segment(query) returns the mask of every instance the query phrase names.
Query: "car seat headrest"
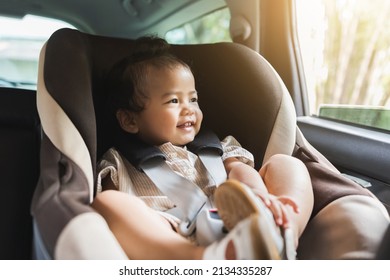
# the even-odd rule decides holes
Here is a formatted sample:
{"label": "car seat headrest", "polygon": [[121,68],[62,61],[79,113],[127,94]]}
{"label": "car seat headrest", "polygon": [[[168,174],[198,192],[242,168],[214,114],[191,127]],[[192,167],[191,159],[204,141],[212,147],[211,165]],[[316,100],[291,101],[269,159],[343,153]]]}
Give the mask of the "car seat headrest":
{"label": "car seat headrest", "polygon": [[[191,45],[176,45],[172,47],[174,53],[189,64],[193,70],[200,99],[200,105],[204,115],[204,124],[214,131],[221,139],[229,134],[233,135],[249,150],[255,155],[256,166],[260,166],[264,156],[282,106],[286,101],[286,89],[278,76],[268,62],[255,52],[241,45],[233,43],[219,43],[215,44]],[[75,30],[63,29],[54,33],[46,48],[45,81],[48,91],[66,112],[85,140],[93,162],[107,149],[112,145],[111,134],[116,121],[112,116],[108,117],[105,111],[106,93],[104,89],[104,77],[114,63],[131,53],[133,40],[120,39],[89,35]],[[292,124],[295,132],[295,112],[290,103],[287,107],[291,112],[288,118],[293,120],[285,128]]]}

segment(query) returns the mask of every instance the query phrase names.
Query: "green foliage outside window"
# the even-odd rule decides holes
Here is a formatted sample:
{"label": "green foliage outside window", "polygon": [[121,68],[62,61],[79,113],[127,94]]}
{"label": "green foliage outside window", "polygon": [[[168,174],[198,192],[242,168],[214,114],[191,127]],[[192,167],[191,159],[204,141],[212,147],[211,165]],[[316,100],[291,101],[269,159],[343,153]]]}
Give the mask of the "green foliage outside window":
{"label": "green foliage outside window", "polygon": [[390,130],[389,116],[390,112],[390,20],[390,1],[386,0],[296,0],[297,6],[297,17],[302,57],[304,62],[312,113],[324,116]]}

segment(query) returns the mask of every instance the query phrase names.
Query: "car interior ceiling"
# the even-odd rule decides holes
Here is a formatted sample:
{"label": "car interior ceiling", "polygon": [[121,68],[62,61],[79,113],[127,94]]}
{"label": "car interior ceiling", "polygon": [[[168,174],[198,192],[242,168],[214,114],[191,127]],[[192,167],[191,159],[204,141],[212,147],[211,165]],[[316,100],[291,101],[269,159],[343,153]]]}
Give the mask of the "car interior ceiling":
{"label": "car interior ceiling", "polygon": [[[89,3],[85,3],[85,8],[80,7],[82,2],[77,0],[61,1],[57,1],[43,0],[38,2],[33,0],[26,0],[24,1],[0,1],[0,10],[2,14],[20,18],[28,14],[57,18],[69,23],[83,31],[98,35],[107,35],[115,37],[129,34],[128,37],[135,37],[149,32],[158,33],[167,31],[170,28],[176,27],[178,22],[184,20],[190,20],[203,14],[226,6],[225,1],[221,0],[187,0],[179,1],[175,0],[153,1],[146,1],[142,0],[134,1],[125,0],[117,1],[113,1],[95,0],[100,4],[94,6],[94,10],[88,7]],[[101,18],[109,18],[109,20],[101,20]],[[190,14],[187,10],[191,9]],[[165,30],[158,30],[162,28]]]}

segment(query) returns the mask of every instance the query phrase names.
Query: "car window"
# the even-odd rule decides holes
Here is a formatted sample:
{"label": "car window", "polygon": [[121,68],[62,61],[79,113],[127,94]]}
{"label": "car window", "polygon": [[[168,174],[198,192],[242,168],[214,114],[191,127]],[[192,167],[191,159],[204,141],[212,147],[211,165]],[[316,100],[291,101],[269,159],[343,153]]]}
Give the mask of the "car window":
{"label": "car window", "polygon": [[386,0],[296,0],[298,34],[304,66],[310,105],[310,110],[312,114],[387,130],[390,130],[390,20],[390,1]]}
{"label": "car window", "polygon": [[55,30],[66,27],[73,28],[73,26],[61,21],[40,17],[28,15],[20,19],[18,18],[0,17],[0,70],[0,86],[7,87],[15,87],[32,89],[36,89],[39,53],[42,47],[45,42]]}
{"label": "car window", "polygon": [[167,32],[165,38],[169,43],[178,44],[191,44],[212,43],[225,41],[226,42],[231,42],[229,27],[230,21],[230,12],[228,8],[226,8],[219,10],[215,11],[206,15]]}

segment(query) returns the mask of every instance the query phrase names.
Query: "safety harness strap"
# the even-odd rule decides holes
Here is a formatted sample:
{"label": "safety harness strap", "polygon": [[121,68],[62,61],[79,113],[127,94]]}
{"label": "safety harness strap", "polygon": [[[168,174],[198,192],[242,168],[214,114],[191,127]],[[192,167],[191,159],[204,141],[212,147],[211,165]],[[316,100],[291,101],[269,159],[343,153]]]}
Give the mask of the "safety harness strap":
{"label": "safety harness strap", "polygon": [[158,158],[152,159],[143,162],[140,166],[152,181],[169,199],[175,203],[176,208],[173,214],[183,221],[184,224],[180,224],[180,230],[182,235],[187,236],[193,232],[195,225],[196,217],[207,201],[207,197],[199,187],[190,181],[174,172],[165,161]]}
{"label": "safety harness strap", "polygon": [[[191,234],[195,228],[195,224],[197,216],[208,201],[207,197],[201,189],[195,184],[189,180],[173,171],[166,162],[166,157],[158,148],[147,144],[134,135],[123,133],[118,139],[116,147],[127,159],[127,160],[139,170],[144,172],[151,180],[176,206],[173,210],[168,211],[183,221],[179,229],[182,235],[187,236]],[[203,129],[198,134],[194,141],[190,143],[187,147],[190,151],[198,155],[201,161],[213,179],[216,186],[225,181],[227,176],[221,157],[223,151],[219,139],[215,134],[208,130]]]}
{"label": "safety harness strap", "polygon": [[202,163],[213,179],[216,186],[220,185],[223,182],[227,179],[227,175],[221,157],[223,154],[223,150],[219,139],[216,134],[211,131],[207,129],[202,129],[195,138],[194,141],[188,144],[187,147],[190,151],[196,154],[200,159]]}

